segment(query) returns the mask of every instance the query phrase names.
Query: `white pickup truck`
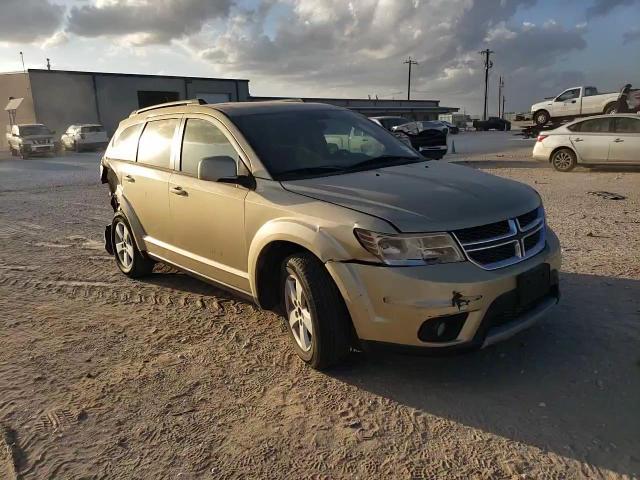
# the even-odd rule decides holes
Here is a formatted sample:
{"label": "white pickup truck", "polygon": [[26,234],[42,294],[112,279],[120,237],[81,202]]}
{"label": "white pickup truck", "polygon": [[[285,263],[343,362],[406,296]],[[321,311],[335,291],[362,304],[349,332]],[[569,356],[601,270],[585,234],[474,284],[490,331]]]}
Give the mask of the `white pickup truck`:
{"label": "white pickup truck", "polygon": [[539,126],[543,126],[552,119],[572,118],[576,117],[594,115],[615,113],[617,100],[620,94],[616,92],[599,94],[596,87],[587,86],[569,88],[556,97],[549,98],[544,101],[532,105],[531,110],[533,120]]}

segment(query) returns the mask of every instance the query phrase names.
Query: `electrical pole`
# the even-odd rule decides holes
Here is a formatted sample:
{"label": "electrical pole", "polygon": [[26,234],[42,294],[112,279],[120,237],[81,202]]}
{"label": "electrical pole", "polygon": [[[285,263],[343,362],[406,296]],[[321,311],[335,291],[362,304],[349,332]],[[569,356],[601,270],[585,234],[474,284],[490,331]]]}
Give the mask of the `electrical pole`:
{"label": "electrical pole", "polygon": [[410,100],[411,79],[411,73],[412,65],[418,65],[418,61],[413,60],[410,55],[408,59],[402,63],[407,64],[408,64],[408,83],[407,100]]}
{"label": "electrical pole", "polygon": [[502,100],[502,117],[504,120],[505,108],[505,102],[506,100],[504,95],[503,93]]}
{"label": "electrical pole", "polygon": [[493,67],[493,63],[490,59],[490,55],[494,52],[487,48],[488,49],[478,52],[484,56],[485,78],[485,86],[484,101],[484,105],[483,120],[487,120],[487,103],[488,87],[488,83],[489,69]]}
{"label": "electrical pole", "polygon": [[498,117],[503,118],[504,111],[502,110],[501,109],[502,98],[503,94],[504,80],[502,76],[499,77],[498,88]]}

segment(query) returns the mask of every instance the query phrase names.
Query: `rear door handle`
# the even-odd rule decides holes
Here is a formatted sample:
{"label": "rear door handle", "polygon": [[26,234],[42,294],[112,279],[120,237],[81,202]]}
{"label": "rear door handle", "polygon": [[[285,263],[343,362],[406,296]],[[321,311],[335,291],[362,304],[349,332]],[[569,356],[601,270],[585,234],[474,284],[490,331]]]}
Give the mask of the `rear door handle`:
{"label": "rear door handle", "polygon": [[177,195],[182,196],[186,196],[187,194],[188,193],[184,190],[180,186],[170,187],[170,192]]}
{"label": "rear door handle", "polygon": [[616,143],[620,143],[625,141],[624,140],[619,138],[617,138],[613,141]]}
{"label": "rear door handle", "polygon": [[135,181],[134,177],[133,177],[130,175],[125,175],[124,180],[131,183],[134,183]]}
{"label": "rear door handle", "polygon": [[580,142],[584,140],[580,138],[576,138],[575,137],[574,142]]}

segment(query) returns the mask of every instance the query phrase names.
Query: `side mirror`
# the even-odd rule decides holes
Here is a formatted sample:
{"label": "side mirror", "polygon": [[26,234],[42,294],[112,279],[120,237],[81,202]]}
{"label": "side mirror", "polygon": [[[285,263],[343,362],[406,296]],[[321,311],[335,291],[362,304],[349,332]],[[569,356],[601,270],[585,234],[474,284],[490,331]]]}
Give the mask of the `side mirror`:
{"label": "side mirror", "polygon": [[233,158],[226,156],[216,156],[202,159],[199,164],[198,171],[198,177],[200,180],[213,181],[217,182],[223,179],[228,179],[237,177],[237,163]]}

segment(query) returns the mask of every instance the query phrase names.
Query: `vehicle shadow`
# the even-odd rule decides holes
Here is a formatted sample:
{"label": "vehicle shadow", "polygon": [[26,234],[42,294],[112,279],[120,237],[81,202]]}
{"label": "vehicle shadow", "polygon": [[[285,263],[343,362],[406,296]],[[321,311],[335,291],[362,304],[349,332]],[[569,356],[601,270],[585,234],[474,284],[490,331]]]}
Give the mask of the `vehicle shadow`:
{"label": "vehicle shadow", "polygon": [[247,300],[234,293],[212,284],[193,277],[170,266],[163,264],[157,264],[152,274],[144,277],[142,280],[146,283],[160,287],[186,293],[212,297],[222,300],[247,301]]}
{"label": "vehicle shadow", "polygon": [[640,281],[634,280],[566,273],[562,275],[563,297],[560,304],[542,323],[495,347],[456,356],[423,357],[382,354],[352,355],[347,365],[329,373],[335,378],[403,405],[522,443],[620,473],[632,475],[640,472],[640,358]]}

